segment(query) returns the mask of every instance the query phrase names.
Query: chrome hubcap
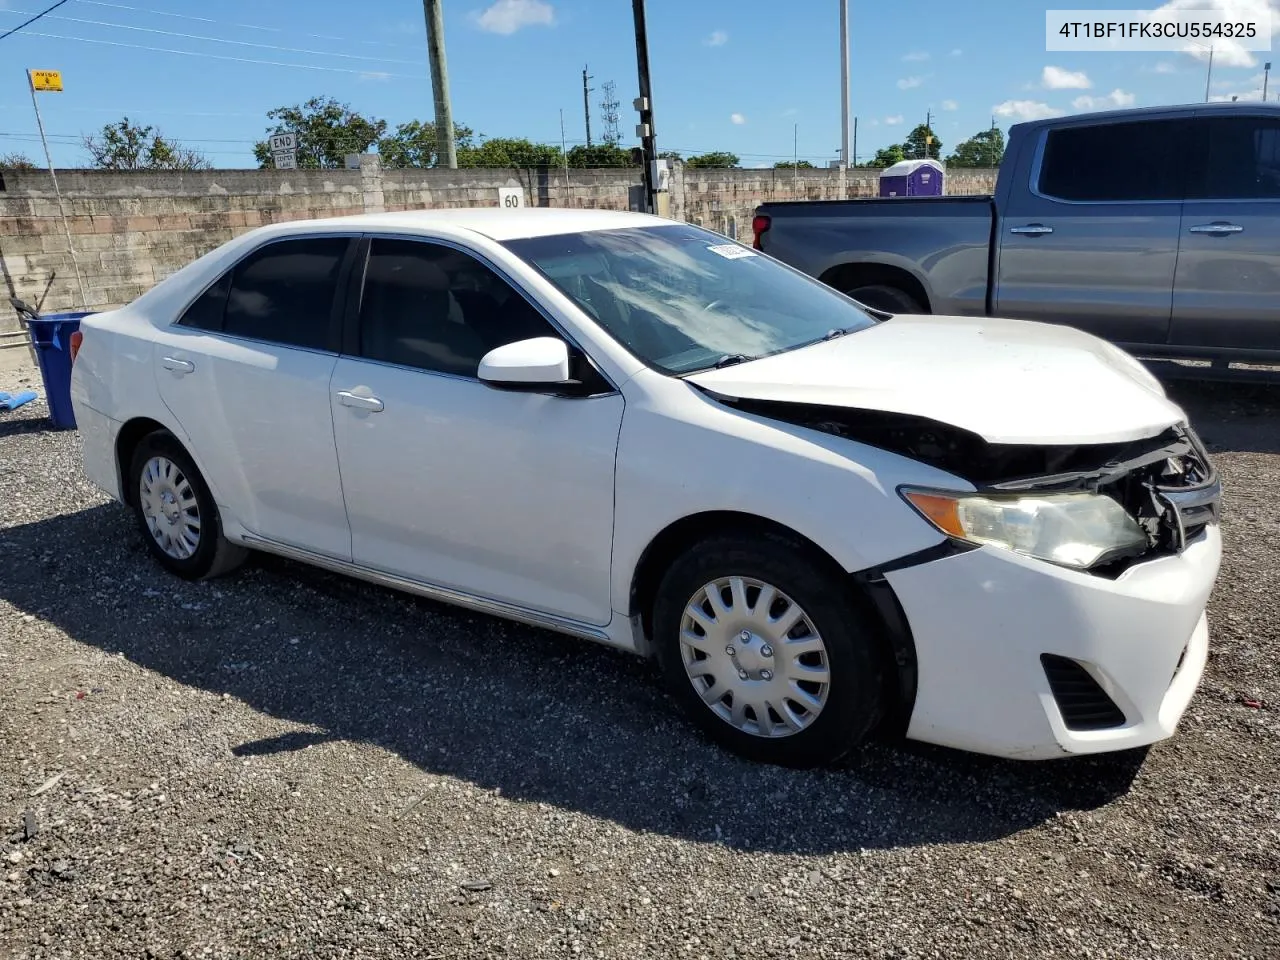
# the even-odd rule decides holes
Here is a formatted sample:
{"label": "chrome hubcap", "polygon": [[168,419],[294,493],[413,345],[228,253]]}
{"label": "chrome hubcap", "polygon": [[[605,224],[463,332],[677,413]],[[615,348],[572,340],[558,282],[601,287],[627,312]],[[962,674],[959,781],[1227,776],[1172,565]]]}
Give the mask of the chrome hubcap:
{"label": "chrome hubcap", "polygon": [[142,471],[139,483],[139,504],[150,533],[165,554],[176,559],[190,559],[200,544],[201,518],[195,492],[179,467],[166,457],[156,456],[147,461]]}
{"label": "chrome hubcap", "polygon": [[830,687],[830,669],[825,645],[814,624],[797,603],[768,583],[746,577],[728,577],[704,585],[686,604],[680,628],[680,648],[685,669],[698,695],[718,717],[750,735],[782,738],[810,727],[825,705]]}

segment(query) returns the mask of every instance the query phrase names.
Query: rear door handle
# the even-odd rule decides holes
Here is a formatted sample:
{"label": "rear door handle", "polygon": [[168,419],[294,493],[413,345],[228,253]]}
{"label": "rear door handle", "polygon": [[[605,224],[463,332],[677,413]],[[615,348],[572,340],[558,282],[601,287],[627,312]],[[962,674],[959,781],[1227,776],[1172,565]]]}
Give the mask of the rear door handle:
{"label": "rear door handle", "polygon": [[1053,228],[1038,223],[1028,225],[1011,227],[1009,231],[1013,234],[1026,235],[1044,235],[1054,233]]}
{"label": "rear door handle", "polygon": [[190,361],[171,357],[163,357],[162,364],[165,369],[170,371],[179,376],[193,373],[195,369],[194,363]]}
{"label": "rear door handle", "polygon": [[1189,233],[1219,235],[1233,234],[1243,232],[1244,227],[1239,225],[1226,222],[1217,222],[1206,224],[1194,225],[1189,228]]}
{"label": "rear door handle", "polygon": [[369,396],[363,396],[347,391],[341,391],[336,394],[340,403],[344,406],[373,413],[382,412],[386,406],[380,398]]}

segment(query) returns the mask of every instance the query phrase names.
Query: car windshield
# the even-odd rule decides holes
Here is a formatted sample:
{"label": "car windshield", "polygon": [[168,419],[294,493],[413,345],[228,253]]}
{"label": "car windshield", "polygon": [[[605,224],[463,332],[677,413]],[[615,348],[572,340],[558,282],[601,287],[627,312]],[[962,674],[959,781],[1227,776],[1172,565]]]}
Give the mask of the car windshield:
{"label": "car windshield", "polygon": [[767,356],[872,326],[876,321],[844,295],[747,247],[700,228],[677,224],[547,236],[508,241],[506,247],[535,267],[609,333],[645,363],[668,374],[679,375]]}

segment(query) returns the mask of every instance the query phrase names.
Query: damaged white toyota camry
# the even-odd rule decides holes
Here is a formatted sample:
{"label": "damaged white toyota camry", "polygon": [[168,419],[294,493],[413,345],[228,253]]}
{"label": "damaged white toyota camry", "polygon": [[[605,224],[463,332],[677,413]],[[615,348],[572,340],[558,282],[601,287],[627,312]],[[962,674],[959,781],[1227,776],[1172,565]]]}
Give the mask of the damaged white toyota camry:
{"label": "damaged white toyota camry", "polygon": [[624,212],[489,209],[385,214],[274,225],[247,233],[185,267],[125,308],[85,319],[72,377],[87,476],[130,509],[158,564],[187,579],[228,572],[251,550],[263,550],[447,602],[656,656],[671,695],[712,738],[745,756],[792,765],[828,763],[878,730],[1003,757],[1046,758],[1142,746],[1172,735],[1196,688],[1208,655],[1205,607],[1220,565],[1219,479],[1184,414],[1137,361],[1097,338],[1063,327],[992,319],[880,315],[766,256],[695,226]]}

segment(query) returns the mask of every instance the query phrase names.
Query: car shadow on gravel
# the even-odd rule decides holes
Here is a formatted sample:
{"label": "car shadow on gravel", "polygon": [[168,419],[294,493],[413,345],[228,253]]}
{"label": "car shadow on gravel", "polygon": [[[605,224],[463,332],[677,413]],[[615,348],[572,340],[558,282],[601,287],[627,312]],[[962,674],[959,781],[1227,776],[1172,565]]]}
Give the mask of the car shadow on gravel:
{"label": "car shadow on gravel", "polygon": [[[297,725],[297,730],[265,740],[233,738],[226,746],[230,754],[272,756],[320,743],[315,762],[321,767],[327,741],[357,741],[383,747],[427,772],[463,779],[514,800],[538,802],[615,822],[627,828],[758,851],[804,854],[997,839],[1039,824],[1061,811],[1096,807],[1127,792],[1142,763],[1141,752],[1034,764],[1002,761],[908,743],[874,744],[840,768],[800,772],[744,762],[716,749],[677,716],[648,663],[599,646],[442,606],[275,558],[259,557],[235,575],[192,585],[163,574],[146,553],[126,510],[113,504],[0,530],[0,597],[71,636],[185,685],[236,698],[265,714]],[[389,804],[412,803],[415,789],[389,782]],[[136,683],[121,695],[145,696],[146,684]]]}

